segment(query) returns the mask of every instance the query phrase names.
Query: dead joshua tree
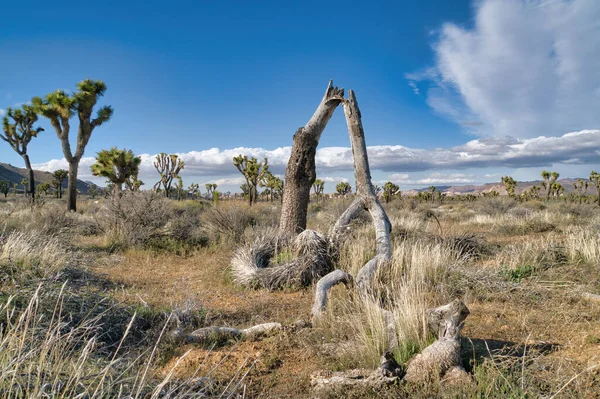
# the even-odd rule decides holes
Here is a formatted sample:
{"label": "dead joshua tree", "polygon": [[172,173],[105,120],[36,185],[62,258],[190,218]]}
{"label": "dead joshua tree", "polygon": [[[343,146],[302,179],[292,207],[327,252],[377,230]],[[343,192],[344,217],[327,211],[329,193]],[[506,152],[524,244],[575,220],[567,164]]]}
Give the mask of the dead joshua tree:
{"label": "dead joshua tree", "polygon": [[[390,222],[374,191],[371,179],[365,140],[360,111],[353,91],[349,91],[347,100],[343,96],[343,90],[332,86],[330,81],[327,91],[315,113],[307,125],[296,132],[292,154],[286,170],[286,191],[284,197],[279,234],[268,237],[258,237],[254,243],[240,248],[232,260],[232,269],[235,281],[242,285],[275,289],[292,285],[309,285],[318,279],[312,313],[313,321],[317,321],[327,305],[327,295],[330,288],[341,283],[349,287],[355,286],[358,296],[374,292],[372,281],[378,270],[388,265],[391,257]],[[356,182],[356,198],[335,224],[327,237],[310,230],[305,230],[308,199],[314,178],[314,158],[319,137],[335,109],[342,102],[348,127],[352,149]],[[408,381],[417,381],[422,377],[427,379],[436,375],[446,379],[466,381],[470,378],[460,366],[460,344],[459,333],[469,309],[459,300],[429,311],[430,325],[439,338],[408,364],[406,373]],[[332,262],[331,255],[348,230],[351,221],[365,209],[371,214],[376,235],[376,254],[353,276],[342,270],[330,271]],[[390,356],[383,356],[381,369],[366,372],[354,370],[347,375],[339,375],[333,380],[315,378],[312,383],[317,387],[332,383],[353,384],[359,379],[369,384],[389,383],[401,377],[401,368],[390,367]],[[390,349],[397,345],[397,337],[391,312],[383,309],[386,316]],[[279,253],[292,251],[295,258],[283,264],[272,263]]]}

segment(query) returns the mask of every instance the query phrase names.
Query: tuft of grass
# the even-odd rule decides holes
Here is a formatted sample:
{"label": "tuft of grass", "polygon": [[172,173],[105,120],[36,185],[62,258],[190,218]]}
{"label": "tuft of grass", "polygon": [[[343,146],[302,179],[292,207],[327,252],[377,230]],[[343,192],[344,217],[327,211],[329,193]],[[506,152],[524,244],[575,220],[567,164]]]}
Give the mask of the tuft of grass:
{"label": "tuft of grass", "polygon": [[36,232],[14,232],[0,243],[0,268],[6,273],[19,280],[32,277],[44,277],[56,272],[67,265],[70,258],[70,253],[58,239],[53,237],[45,237]]}

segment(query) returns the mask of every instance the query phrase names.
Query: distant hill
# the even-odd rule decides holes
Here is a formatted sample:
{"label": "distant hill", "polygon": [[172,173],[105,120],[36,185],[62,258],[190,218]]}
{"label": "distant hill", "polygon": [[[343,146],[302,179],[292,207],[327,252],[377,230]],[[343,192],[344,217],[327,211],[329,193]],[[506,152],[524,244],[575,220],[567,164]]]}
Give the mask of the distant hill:
{"label": "distant hill", "polygon": [[[12,165],[3,163],[0,162],[0,181],[8,181],[12,184],[18,184],[21,189],[21,181],[23,178],[27,178],[27,169],[16,167]],[[34,174],[36,186],[41,183],[51,183],[53,180],[52,173],[42,171],[34,170]],[[91,184],[78,179],[77,186],[78,190],[82,193],[86,193]],[[66,178],[63,185],[66,189],[67,183]]]}
{"label": "distant hill", "polygon": [[[487,183],[479,185],[444,186],[436,186],[436,191],[441,191],[449,195],[473,194],[477,195],[484,192],[498,191],[502,196],[507,194],[503,184],[499,182],[496,183]],[[534,185],[541,186],[541,181],[525,181],[517,183],[516,193],[519,194],[530,189]],[[557,182],[563,186],[565,190],[564,194],[574,191],[573,183],[577,182],[578,178],[568,178],[564,179],[559,179]],[[417,189],[407,190],[403,195],[416,195],[420,192],[428,191],[428,188]],[[585,194],[592,194],[597,195],[597,189],[591,184]],[[587,181],[588,179],[582,177],[582,180]]]}

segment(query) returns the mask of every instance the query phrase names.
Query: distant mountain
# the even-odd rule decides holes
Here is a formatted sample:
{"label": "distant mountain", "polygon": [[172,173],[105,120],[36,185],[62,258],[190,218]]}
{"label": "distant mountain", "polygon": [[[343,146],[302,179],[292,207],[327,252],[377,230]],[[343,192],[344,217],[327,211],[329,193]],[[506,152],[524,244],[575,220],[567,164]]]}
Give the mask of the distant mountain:
{"label": "distant mountain", "polygon": [[[479,185],[446,186],[435,186],[437,191],[441,191],[449,195],[473,194],[477,195],[483,192],[497,191],[502,195],[506,195],[507,193],[502,183],[498,182],[499,183],[487,183]],[[530,189],[534,185],[541,186],[541,181],[525,181],[517,183],[516,193],[519,194]],[[565,194],[574,191],[573,183],[577,182],[578,178],[569,178],[565,179],[559,179],[557,182],[563,186],[565,190]],[[428,187],[417,189],[407,190],[403,195],[416,195],[420,192],[429,191]],[[592,194],[597,195],[597,189],[591,184],[585,194]],[[580,179],[586,181],[589,179],[583,178]]]}
{"label": "distant mountain", "polygon": [[[12,165],[3,163],[0,162],[0,181],[8,181],[12,184],[18,184],[21,189],[21,182],[23,178],[27,178],[27,169],[16,167]],[[41,183],[51,183],[53,180],[52,173],[42,171],[34,170],[34,175],[36,186]],[[77,180],[77,189],[82,193],[87,193],[88,189],[92,184],[81,180]],[[67,183],[66,178],[63,185],[66,189]]]}

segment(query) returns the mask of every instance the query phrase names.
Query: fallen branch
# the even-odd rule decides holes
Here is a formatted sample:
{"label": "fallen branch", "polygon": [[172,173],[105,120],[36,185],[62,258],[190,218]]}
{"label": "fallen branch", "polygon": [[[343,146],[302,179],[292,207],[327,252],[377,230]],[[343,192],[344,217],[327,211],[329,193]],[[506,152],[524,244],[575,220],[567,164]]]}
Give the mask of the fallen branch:
{"label": "fallen branch", "polygon": [[208,342],[219,342],[236,339],[256,338],[282,329],[282,324],[273,322],[256,325],[245,329],[239,329],[228,327],[221,327],[217,326],[205,327],[194,331],[188,334],[184,334],[179,328],[179,332],[174,332],[171,334],[173,338],[177,338],[189,343],[195,343],[204,344]]}

